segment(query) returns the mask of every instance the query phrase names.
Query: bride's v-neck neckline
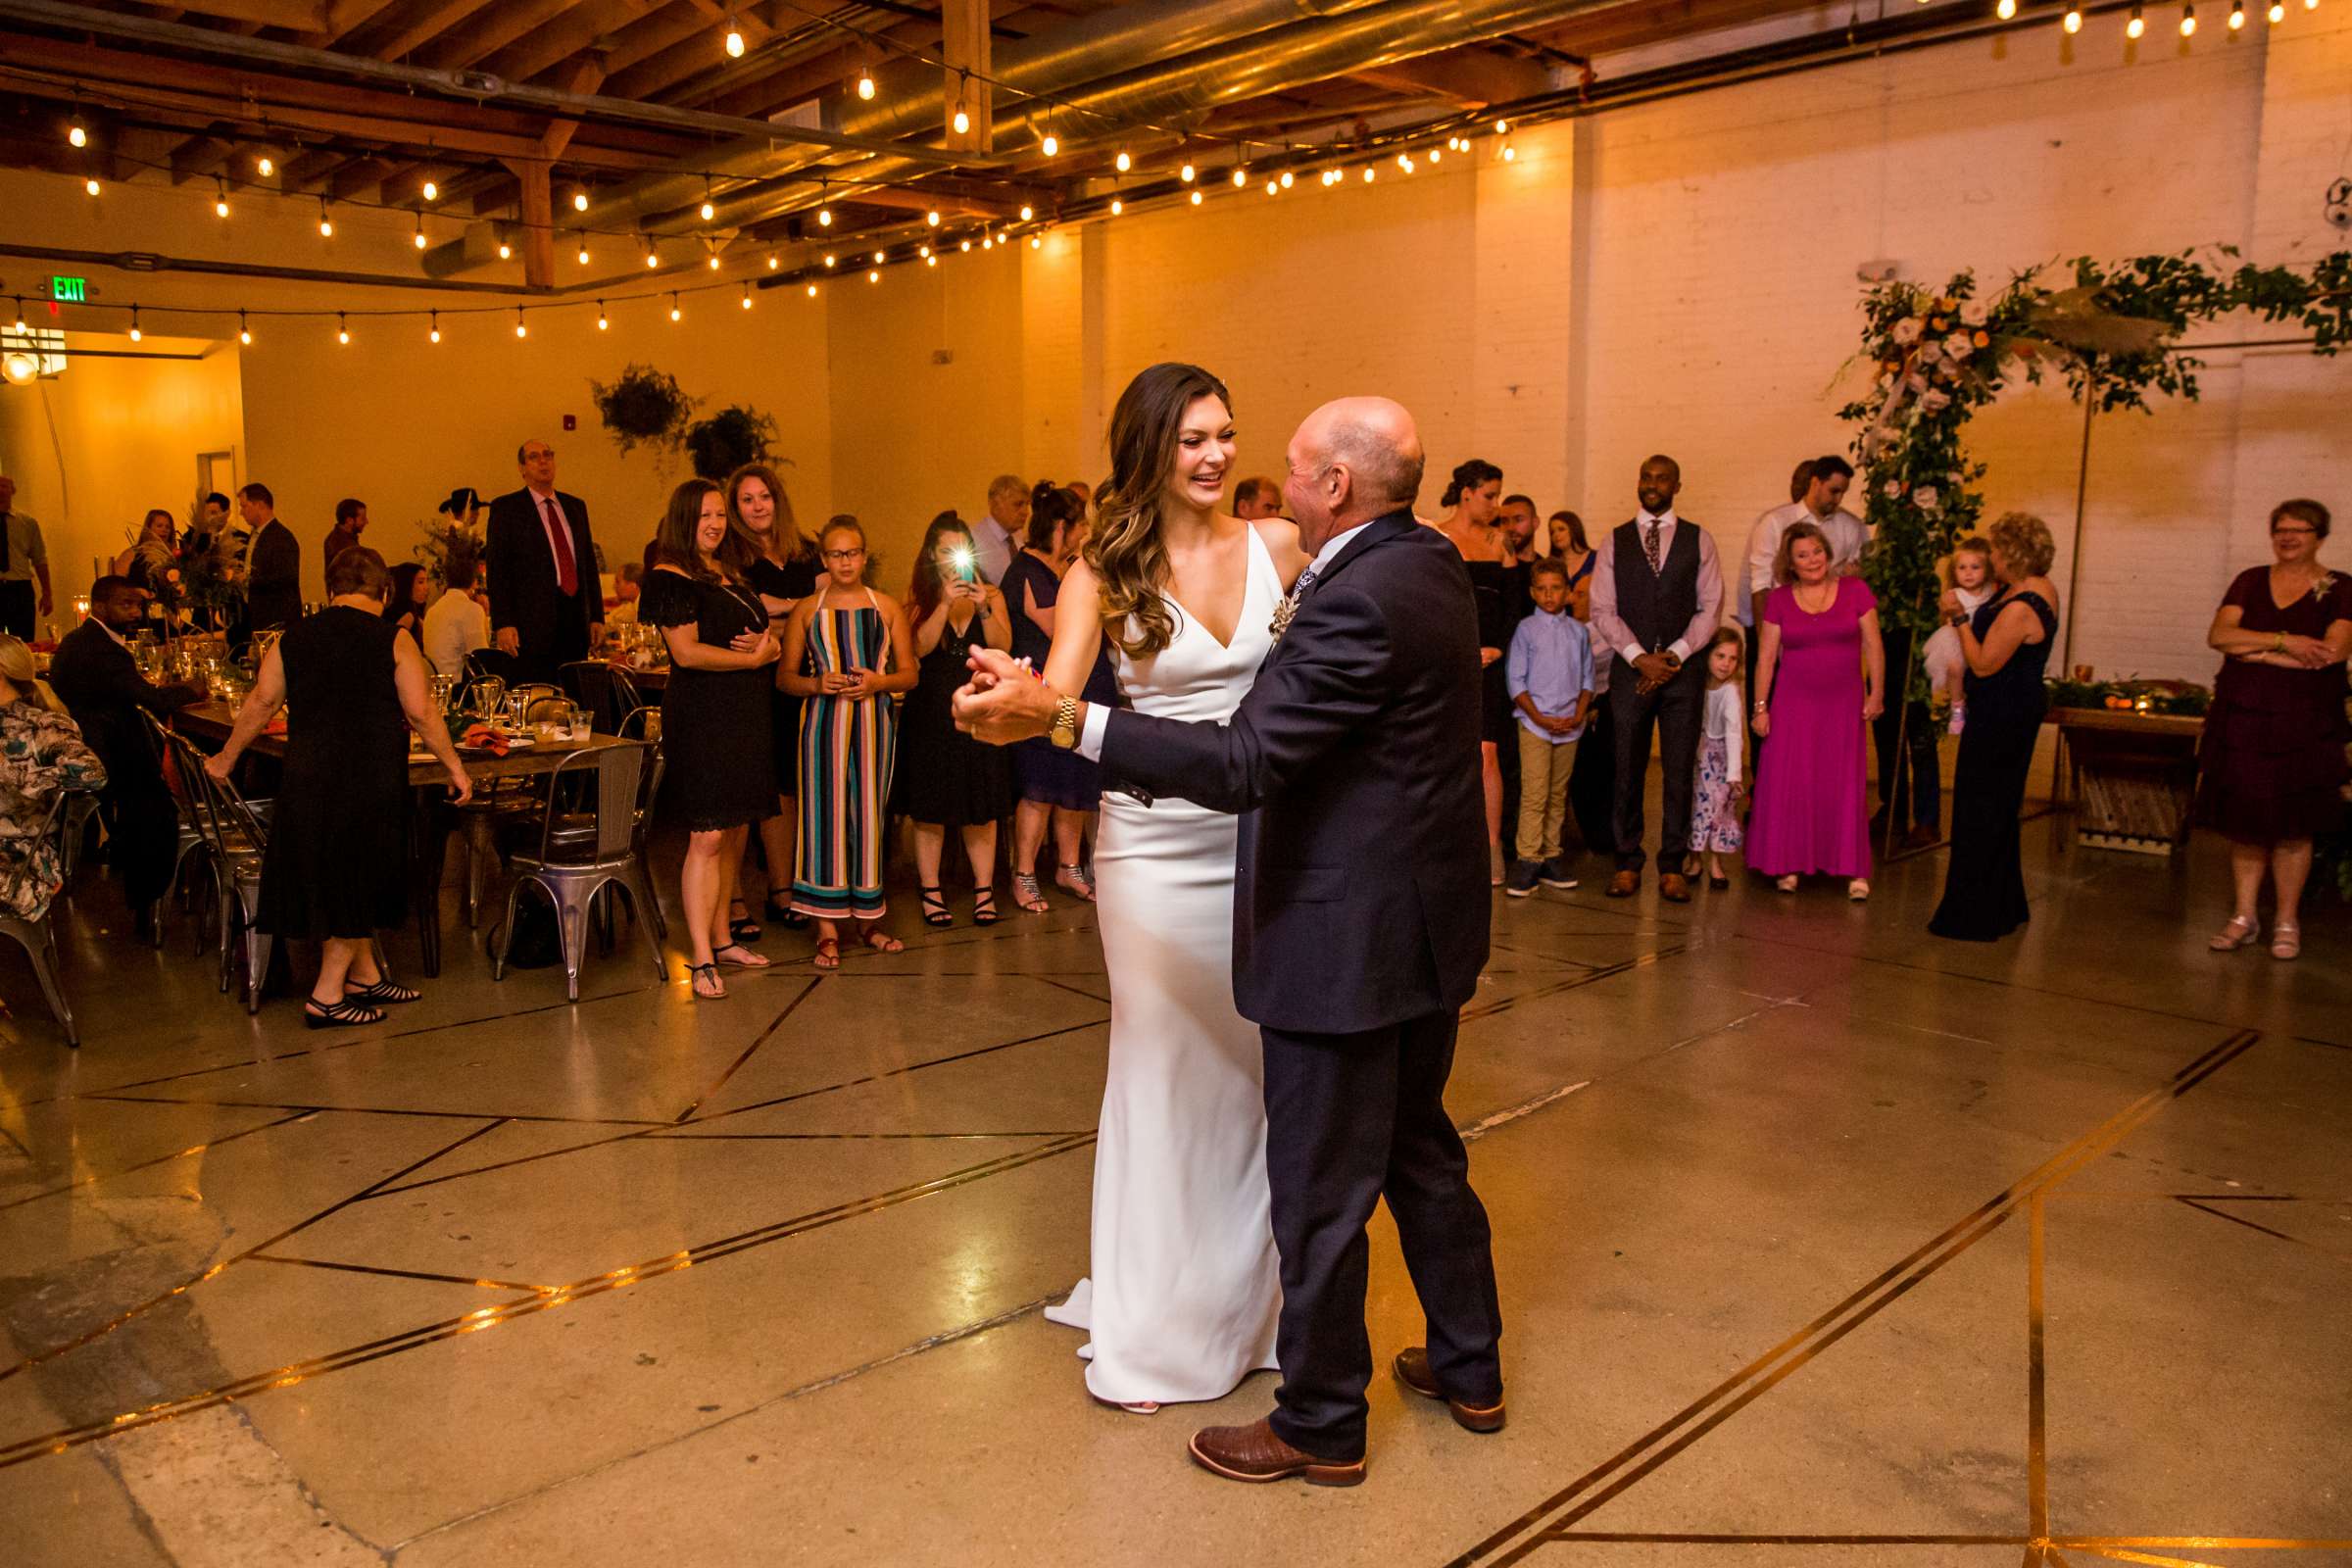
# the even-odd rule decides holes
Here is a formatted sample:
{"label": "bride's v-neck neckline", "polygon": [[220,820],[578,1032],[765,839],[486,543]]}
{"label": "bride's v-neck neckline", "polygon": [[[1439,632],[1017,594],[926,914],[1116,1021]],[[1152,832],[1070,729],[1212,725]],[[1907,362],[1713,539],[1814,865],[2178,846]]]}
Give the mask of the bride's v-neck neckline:
{"label": "bride's v-neck neckline", "polygon": [[1230,653],[1248,618],[1250,594],[1255,584],[1257,553],[1266,548],[1254,527],[1246,523],[1245,557],[1246,563],[1243,588],[1229,636],[1220,639],[1200,616],[1193,612],[1171,591],[1165,597],[1181,613],[1185,622],[1196,626],[1223,652]]}

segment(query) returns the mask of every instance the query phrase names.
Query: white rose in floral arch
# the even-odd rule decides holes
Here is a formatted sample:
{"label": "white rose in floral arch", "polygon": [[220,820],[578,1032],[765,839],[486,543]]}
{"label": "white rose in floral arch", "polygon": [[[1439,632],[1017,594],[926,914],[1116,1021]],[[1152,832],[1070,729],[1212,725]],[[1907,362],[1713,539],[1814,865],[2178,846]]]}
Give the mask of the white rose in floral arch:
{"label": "white rose in floral arch", "polygon": [[1915,505],[1924,512],[1934,513],[1939,510],[1940,496],[1939,492],[1936,487],[1923,485],[1913,489],[1912,498]]}
{"label": "white rose in floral arch", "polygon": [[1932,414],[1939,412],[1948,407],[1952,401],[1951,395],[1941,390],[1930,389],[1921,396],[1921,407],[1924,412]]}
{"label": "white rose in floral arch", "polygon": [[1967,332],[1956,332],[1943,339],[1941,346],[1944,356],[1956,362],[1967,359],[1976,349]]}
{"label": "white rose in floral arch", "polygon": [[1898,321],[1891,330],[1892,340],[1899,345],[1908,346],[1918,342],[1926,326],[1922,318],[1911,317]]}
{"label": "white rose in floral arch", "polygon": [[1883,487],[1883,495],[1888,499],[1897,499],[1902,495],[1903,487],[1900,481],[1889,479]]}

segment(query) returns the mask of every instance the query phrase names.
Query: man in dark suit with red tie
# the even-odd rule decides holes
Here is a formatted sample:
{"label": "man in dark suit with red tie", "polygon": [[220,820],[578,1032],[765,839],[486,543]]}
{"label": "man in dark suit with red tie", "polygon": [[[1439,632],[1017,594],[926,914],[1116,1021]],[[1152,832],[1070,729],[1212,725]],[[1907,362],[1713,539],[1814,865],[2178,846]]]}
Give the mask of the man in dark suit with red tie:
{"label": "man in dark suit with red tie", "polygon": [[491,502],[485,548],[496,647],[515,659],[518,679],[555,683],[564,664],[584,659],[602,631],[603,601],[588,512],[583,500],[556,490],[555,452],[549,443],[535,438],[522,443],[516,458],[524,487]]}

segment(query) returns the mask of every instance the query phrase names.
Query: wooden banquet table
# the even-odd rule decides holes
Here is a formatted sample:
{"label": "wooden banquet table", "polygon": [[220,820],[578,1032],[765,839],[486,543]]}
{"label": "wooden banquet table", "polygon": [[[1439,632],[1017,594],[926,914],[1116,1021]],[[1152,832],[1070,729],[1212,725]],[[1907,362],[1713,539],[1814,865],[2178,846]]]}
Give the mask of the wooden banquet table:
{"label": "wooden banquet table", "polygon": [[2076,803],[2078,842],[2085,847],[2170,856],[2187,841],[2196,782],[2203,717],[2083,708],[2053,708],[2047,716],[2062,736]]}
{"label": "wooden banquet table", "polygon": [[[409,765],[411,857],[423,969],[428,977],[440,973],[440,890],[449,828],[440,807],[449,783],[445,768],[428,753],[412,753]],[[552,773],[568,756],[635,743],[600,733],[578,740],[547,742],[500,757],[461,750],[461,758],[476,786],[494,780],[541,777]],[[211,699],[178,710],[171,727],[197,740],[222,745],[231,731],[238,705]],[[246,755],[282,759],[286,752],[286,736],[281,732],[257,736]]]}

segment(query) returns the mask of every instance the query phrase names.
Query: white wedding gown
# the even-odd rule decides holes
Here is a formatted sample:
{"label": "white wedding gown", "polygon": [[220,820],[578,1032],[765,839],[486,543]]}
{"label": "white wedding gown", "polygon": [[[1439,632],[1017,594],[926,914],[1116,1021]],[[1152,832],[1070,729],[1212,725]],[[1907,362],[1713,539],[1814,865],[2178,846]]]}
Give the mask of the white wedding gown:
{"label": "white wedding gown", "polygon": [[[1273,1367],[1281,1284],[1269,1214],[1260,1035],[1236,1009],[1231,969],[1237,817],[1164,796],[1148,808],[1124,794],[1103,797],[1096,854],[1098,915],[1112,999],[1108,1065],[1094,1175],[1090,1276],[1048,1318],[1091,1331],[1086,1384],[1096,1397],[1117,1403],[1209,1400],[1223,1396],[1253,1370]],[[1224,646],[1171,601],[1178,628],[1167,649],[1139,662],[1113,650],[1122,690],[1139,712],[1181,720],[1223,720],[1240,705],[1272,642],[1269,624],[1283,592],[1271,553],[1251,528],[1246,602],[1230,646]]]}

